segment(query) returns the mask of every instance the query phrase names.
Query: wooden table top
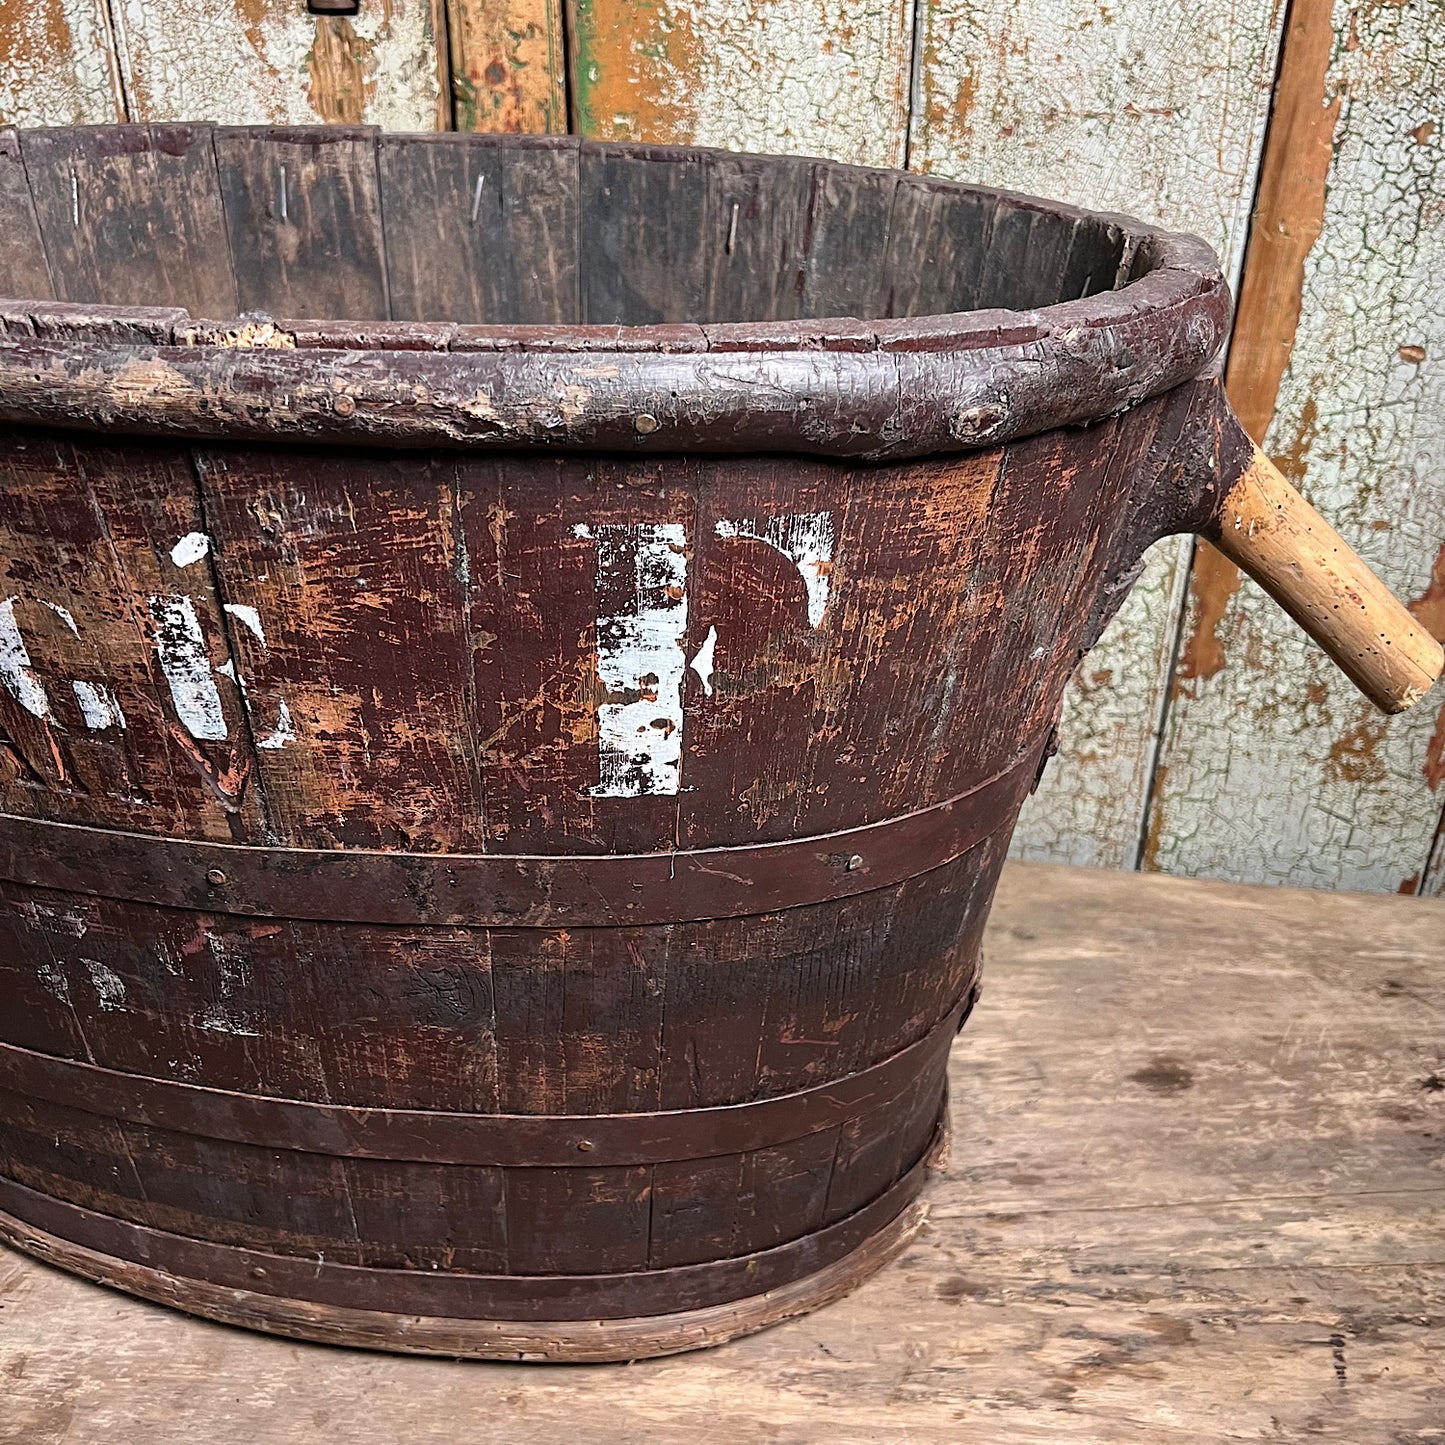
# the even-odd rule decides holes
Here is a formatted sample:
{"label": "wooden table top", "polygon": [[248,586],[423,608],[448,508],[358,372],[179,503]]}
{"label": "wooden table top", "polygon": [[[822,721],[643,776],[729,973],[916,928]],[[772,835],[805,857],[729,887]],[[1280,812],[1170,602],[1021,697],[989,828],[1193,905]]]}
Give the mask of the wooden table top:
{"label": "wooden table top", "polygon": [[990,927],[984,998],[953,1054],[954,1139],[949,1177],[932,1189],[930,1220],[909,1252],[845,1302],[714,1351],[624,1366],[569,1367],[456,1363],[302,1345],[186,1319],[0,1250],[0,1441],[26,1445],[339,1445],[370,1440],[420,1445],[634,1445],[640,1441],[714,1445],[851,1445],[1339,1439],[1356,1444],[1445,1441],[1445,902],[1262,889],[1033,865],[1010,867]]}

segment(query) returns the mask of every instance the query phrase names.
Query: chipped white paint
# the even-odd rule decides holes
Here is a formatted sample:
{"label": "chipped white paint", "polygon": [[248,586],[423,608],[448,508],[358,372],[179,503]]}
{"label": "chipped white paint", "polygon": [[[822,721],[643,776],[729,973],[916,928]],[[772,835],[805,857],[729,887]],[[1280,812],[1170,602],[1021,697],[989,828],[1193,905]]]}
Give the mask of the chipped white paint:
{"label": "chipped white paint", "polygon": [[[919,91],[913,108],[911,162],[914,168],[1137,215],[1201,235],[1221,253],[1227,275],[1238,275],[1283,22],[1284,0],[1218,5],[1206,0],[1142,0],[1129,4],[1068,4],[1055,0],[920,0]],[[1071,685],[1060,726],[1060,750],[1022,814],[1013,846],[1017,855],[1054,861],[1135,866],[1187,572],[1189,542],[1170,539],[1153,550],[1142,579]]]}
{"label": "chipped white paint", "polygon": [[719,520],[714,529],[720,538],[745,538],[765,543],[793,562],[802,577],[806,592],[809,627],[818,628],[825,613],[830,589],[834,547],[834,523],[831,511],[785,515],[760,519]]}
{"label": "chipped white paint", "polygon": [[181,537],[172,548],[170,554],[172,562],[179,568],[185,568],[203,559],[208,555],[211,545],[209,537],[205,533],[194,531]]}
{"label": "chipped white paint", "polygon": [[912,0],[842,5],[814,0],[672,0],[666,5],[628,8],[625,21],[611,5],[577,5],[575,30],[578,127],[591,138],[669,142],[825,156],[876,165],[902,165],[905,152],[913,14]]}
{"label": "chipped white paint", "polygon": [[36,718],[46,721],[54,721],[48,694],[33,668],[31,658],[19,629],[15,614],[16,597],[11,597],[0,603],[0,681],[22,707]]}
{"label": "chipped white paint", "polygon": [[[266,638],[258,610],[252,606],[243,604],[225,603],[224,611],[233,617],[255,636],[263,648],[267,645]],[[234,678],[234,671],[230,675]]]}
{"label": "chipped white paint", "polygon": [[[1445,90],[1445,29],[1439,4],[1340,5],[1334,7],[1335,44],[1321,104],[1340,101],[1320,235],[1305,264],[1302,312],[1265,450],[1283,462],[1298,486],[1401,597],[1420,597],[1445,536],[1445,489],[1439,485],[1445,446],[1445,155],[1438,99]],[[1431,730],[1442,725],[1440,696],[1386,723],[1273,603],[1246,580],[1216,632],[1226,658],[1222,672],[1188,683],[1168,718],[1153,825],[1161,869],[1324,888],[1393,891],[1423,871],[1443,799],[1425,778]],[[1445,880],[1425,876],[1426,892]]]}
{"label": "chipped white paint", "polygon": [[251,981],[249,961],[214,933],[206,940],[216,966],[214,996],[195,1014],[194,1021],[197,1027],[207,1032],[222,1033],[237,1037],[261,1037],[255,1021],[235,996]]}
{"label": "chipped white paint", "polygon": [[94,731],[104,731],[112,728],[125,729],[126,721],[118,701],[113,691],[102,685],[76,679],[71,685],[87,728]]}
{"label": "chipped white paint", "polygon": [[689,665],[701,681],[707,696],[712,696],[714,691],[711,681],[714,669],[714,657],[717,640],[717,631],[715,626],[710,626],[707,634],[701,646]]}
{"label": "chipped white paint", "polygon": [[288,706],[284,700],[280,702],[277,726],[272,733],[257,740],[256,746],[261,749],[270,750],[280,749],[295,741],[297,736]]}
{"label": "chipped white paint", "polygon": [[71,998],[68,981],[63,973],[53,962],[43,961],[36,965],[36,974],[41,984],[58,1002],[70,1006]]}
{"label": "chipped white paint", "polygon": [[597,677],[610,696],[597,710],[599,782],[588,791],[597,798],[676,794],[680,791],[683,729],[683,684],[686,666],[684,644],[688,618],[686,531],[680,523],[575,526],[574,535],[595,541],[598,595],[618,598],[620,606],[596,619]]}
{"label": "chipped white paint", "polygon": [[96,994],[99,1008],[103,1011],[119,1011],[125,1009],[126,993],[123,979],[100,960],[82,957],[81,962],[87,971]]}
{"label": "chipped white paint", "polygon": [[157,628],[156,648],[178,717],[191,736],[199,740],[225,740],[229,734],[219,693],[213,680],[204,637],[192,598],[165,594],[149,598],[149,610]]}
{"label": "chipped white paint", "polygon": [[113,57],[107,0],[5,0],[0,7],[0,125],[47,126],[116,122],[125,118]]}
{"label": "chipped white paint", "polygon": [[74,636],[79,637],[79,629],[73,616],[69,610],[60,604],[41,599],[41,604],[51,611],[63,622]]}
{"label": "chipped white paint", "polygon": [[134,119],[148,121],[206,118],[225,124],[303,124],[321,121],[377,124],[387,129],[430,130],[437,126],[439,89],[438,58],[430,0],[393,0],[361,4],[358,14],[343,21],[313,17],[302,0],[249,0],[244,4],[213,4],[206,0],[112,0],[126,92]]}
{"label": "chipped white paint", "polygon": [[76,939],[84,937],[88,930],[88,922],[84,915],[72,909],[57,908],[29,899],[23,906],[23,911],[39,928],[48,933]]}

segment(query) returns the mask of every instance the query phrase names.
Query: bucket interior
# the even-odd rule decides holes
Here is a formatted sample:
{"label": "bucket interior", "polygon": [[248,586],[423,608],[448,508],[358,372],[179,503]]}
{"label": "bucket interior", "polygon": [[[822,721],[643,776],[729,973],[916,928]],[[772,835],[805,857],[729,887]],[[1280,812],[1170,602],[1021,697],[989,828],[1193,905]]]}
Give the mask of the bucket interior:
{"label": "bucket interior", "polygon": [[590,145],[564,139],[378,135],[353,131],[257,131],[180,126],[34,131],[12,138],[0,201],[10,255],[0,267],[0,288],[22,296],[49,286],[56,300],[124,306],[180,306],[203,318],[259,311],[278,317],[516,325],[770,322],[829,317],[908,317],[988,308],[1033,309],[1106,291],[1128,279],[1132,237],[1120,221],[927,177],[801,159]]}

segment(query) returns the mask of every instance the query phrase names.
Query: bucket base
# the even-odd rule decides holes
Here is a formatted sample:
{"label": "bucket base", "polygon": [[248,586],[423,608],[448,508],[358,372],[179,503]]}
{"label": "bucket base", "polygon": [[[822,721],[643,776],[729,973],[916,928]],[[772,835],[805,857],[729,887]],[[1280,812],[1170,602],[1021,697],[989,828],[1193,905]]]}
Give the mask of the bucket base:
{"label": "bucket base", "polygon": [[675,1354],[716,1345],[811,1311],[849,1293],[908,1246],[927,1216],[928,1204],[917,1199],[853,1251],[812,1274],[765,1293],[679,1313],[627,1319],[552,1322],[458,1319],[336,1307],[188,1279],[92,1250],[0,1212],[0,1241],[36,1258],[100,1284],[218,1322],[316,1342],[458,1358],[561,1363],[618,1362]]}

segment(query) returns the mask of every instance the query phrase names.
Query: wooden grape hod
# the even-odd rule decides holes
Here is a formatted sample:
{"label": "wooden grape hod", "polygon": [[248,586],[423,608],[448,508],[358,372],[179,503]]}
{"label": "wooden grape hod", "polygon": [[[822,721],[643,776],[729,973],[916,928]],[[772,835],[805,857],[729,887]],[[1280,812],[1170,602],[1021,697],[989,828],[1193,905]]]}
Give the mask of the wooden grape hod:
{"label": "wooden grape hod", "polygon": [[1408,707],[1440,672],[1440,650],[1242,434],[1211,367],[1229,319],[1228,290],[1206,246],[1126,219],[923,177],[806,160],[536,139],[183,125],[0,133],[0,537],[0,1237],[79,1273],[200,1314],[297,1336],[459,1356],[621,1360],[713,1343],[835,1299],[901,1247],[939,1149],[947,1052],[977,993],[979,938],[1016,815],[1046,759],[1066,679],[1122,600],[1150,543],[1175,531],[1208,536],[1275,595],[1382,708]]}

